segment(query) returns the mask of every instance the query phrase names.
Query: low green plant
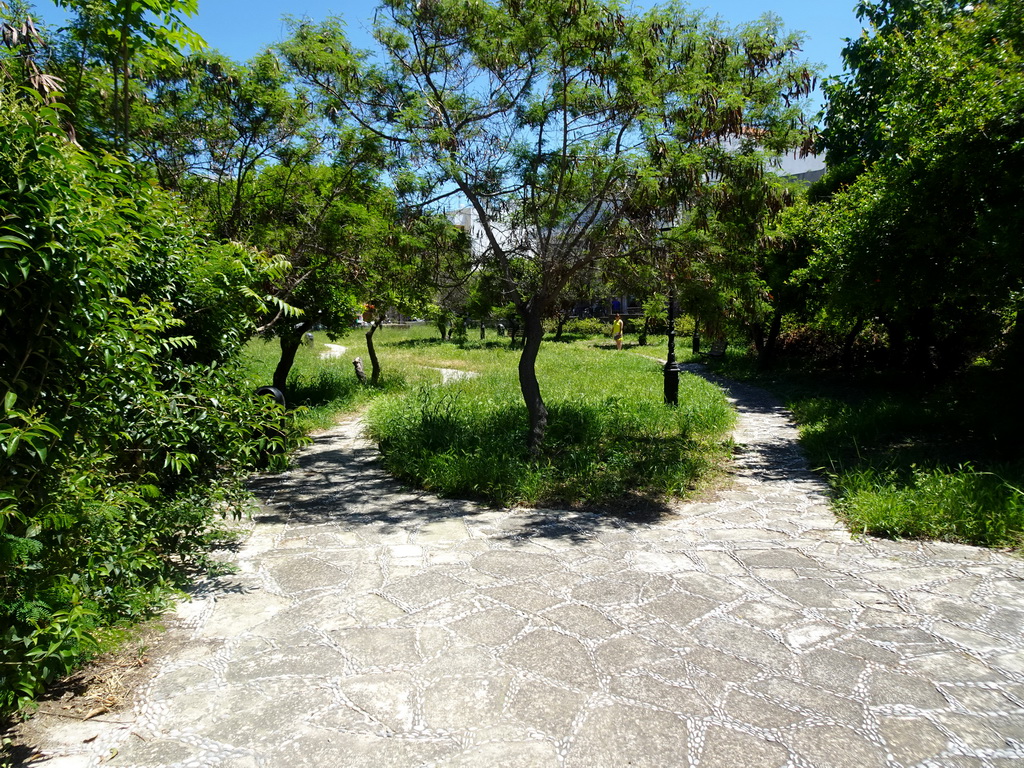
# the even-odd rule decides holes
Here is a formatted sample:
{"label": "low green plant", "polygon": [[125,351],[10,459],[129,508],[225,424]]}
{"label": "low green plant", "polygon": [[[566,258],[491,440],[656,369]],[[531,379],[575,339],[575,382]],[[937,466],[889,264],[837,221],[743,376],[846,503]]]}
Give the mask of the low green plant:
{"label": "low green plant", "polygon": [[[840,493],[837,509],[852,531],[899,538],[929,538],[991,546],[1019,546],[1024,543],[1024,494],[1019,480],[1024,479],[1024,466],[1004,466],[998,471],[979,471],[969,464],[950,469],[941,467],[913,467],[909,474],[893,471],[881,472],[872,468],[858,469],[835,476],[834,481]],[[1011,483],[1006,477],[1016,477],[1018,485]]]}
{"label": "low green plant", "polygon": [[827,370],[810,373],[797,369],[761,372],[752,358],[734,354],[715,364],[716,370],[769,387],[785,400],[799,426],[801,443],[813,468],[824,471],[835,491],[836,510],[853,532],[901,538],[929,538],[987,546],[1020,547],[1024,533],[1021,490],[1024,486],[1024,457],[1018,447],[1023,412],[1015,394],[1016,379],[988,365],[933,386],[892,374],[840,374]]}
{"label": "low green plant", "polygon": [[662,405],[661,368],[648,359],[577,346],[548,345],[542,351],[538,367],[549,411],[548,432],[541,457],[533,461],[525,449],[527,418],[515,376],[515,353],[504,350],[481,350],[470,358],[481,364],[475,377],[444,386],[424,385],[408,393],[389,396],[374,404],[369,413],[369,434],[377,441],[389,469],[412,482],[442,494],[475,497],[497,504],[596,504],[635,494],[653,497],[684,494],[712,473],[725,453],[724,434],[731,424],[732,414],[720,390],[694,376],[682,376],[678,409]]}
{"label": "low green plant", "polygon": [[62,115],[35,92],[17,92],[0,79],[0,370],[0,715],[23,707],[55,677],[66,674],[95,650],[94,632],[107,625],[141,617],[158,608],[204,562],[209,542],[220,535],[216,507],[237,508],[246,474],[257,466],[277,461],[298,440],[289,416],[269,400],[256,398],[234,362],[242,340],[254,329],[253,315],[266,307],[253,288],[284,274],[280,261],[234,245],[209,242],[183,215],[177,201],[160,191],[127,162],[87,153],[64,136]]}

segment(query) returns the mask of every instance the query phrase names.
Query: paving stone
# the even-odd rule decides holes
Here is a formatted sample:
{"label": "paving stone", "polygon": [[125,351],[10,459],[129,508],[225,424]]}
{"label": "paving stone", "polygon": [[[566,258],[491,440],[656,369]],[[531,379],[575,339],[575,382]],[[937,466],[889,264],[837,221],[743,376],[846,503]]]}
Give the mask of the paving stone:
{"label": "paving stone", "polygon": [[643,605],[643,611],[652,616],[663,620],[668,623],[681,627],[705,615],[719,605],[711,600],[680,592],[675,592],[652,599]]}
{"label": "paving stone", "polygon": [[497,676],[481,676],[459,675],[435,680],[424,692],[422,703],[423,718],[427,726],[435,729],[459,732],[495,724],[501,722],[506,697],[508,693],[511,678],[507,675]]}
{"label": "paving stone", "polygon": [[565,635],[546,630],[537,630],[526,635],[515,642],[504,655],[505,660],[522,672],[553,680],[574,687],[583,686],[588,688],[596,686],[598,678],[597,670],[586,649],[579,641]]}
{"label": "paving stone", "polygon": [[596,766],[613,766],[626,765],[640,768],[686,764],[688,752],[688,735],[685,721],[673,715],[641,707],[613,704],[592,707],[587,710],[565,758],[564,765],[568,768],[592,768]]}
{"label": "paving stone", "polygon": [[582,639],[597,640],[603,640],[621,631],[621,627],[599,612],[586,606],[574,604],[558,606],[545,611],[542,616],[562,629]]}
{"label": "paving stone", "polygon": [[729,613],[736,618],[767,629],[777,629],[788,624],[794,624],[802,620],[802,614],[787,608],[780,607],[764,602],[746,602],[732,609]]}
{"label": "paving stone", "polygon": [[483,593],[494,600],[528,613],[540,613],[562,603],[564,601],[545,592],[530,587],[518,586],[502,586],[485,589]]}
{"label": "paving stone", "polygon": [[[417,705],[418,693],[415,678],[408,673],[393,672],[386,674],[357,675],[343,678],[339,684],[340,691],[353,713],[357,712],[374,721],[390,732],[401,733],[412,732],[417,722]],[[338,711],[341,707],[331,707],[332,713]]]}
{"label": "paving stone", "polygon": [[723,706],[725,713],[739,723],[763,729],[783,729],[807,719],[807,714],[771,701],[762,696],[756,696],[738,691],[732,691],[727,694]]}
{"label": "paving stone", "polygon": [[[1007,724],[1001,718],[989,716],[985,717],[955,713],[938,713],[935,720],[969,748],[973,749],[984,750],[1004,749],[1010,745],[1008,741],[1012,734],[1005,729]],[[1020,735],[1020,728],[1019,723],[1012,736],[1016,738]]]}
{"label": "paving stone", "polygon": [[410,766],[427,764],[447,757],[459,751],[458,745],[452,741],[441,738],[407,738],[358,734],[339,734],[327,739],[322,732],[310,729],[283,743],[272,746],[262,753],[265,765],[284,766],[291,768],[322,768],[326,766],[344,766],[348,768],[406,768]]}
{"label": "paving stone", "polygon": [[628,673],[638,669],[648,669],[667,659],[675,657],[675,653],[671,649],[652,643],[634,635],[626,635],[605,641],[592,650],[598,669],[605,675]]}
{"label": "paving stone", "polygon": [[788,678],[773,677],[768,679],[748,684],[748,688],[753,692],[761,694],[785,707],[797,709],[860,730],[864,726],[865,707],[862,701],[837,695],[813,686],[794,681]]}
{"label": "paving stone", "polygon": [[852,730],[836,726],[818,726],[801,729],[790,735],[788,740],[791,747],[805,758],[814,768],[885,768],[887,761],[884,749]]}
{"label": "paving stone", "polygon": [[886,747],[900,765],[915,765],[927,759],[936,757],[947,750],[949,743],[949,738],[928,721],[920,717],[907,718],[893,717],[884,717],[879,720],[880,731],[885,743]]}
{"label": "paving stone", "polygon": [[468,585],[445,574],[435,571],[428,571],[424,573],[399,579],[383,587],[382,591],[385,597],[395,602],[408,610],[415,610],[440,600],[449,599],[468,590]]}
{"label": "paving stone", "polygon": [[947,705],[947,701],[931,682],[920,678],[880,670],[873,673],[866,687],[869,704],[873,706],[894,707],[905,706],[920,710],[943,708]]}
{"label": "paving stone", "polygon": [[991,666],[963,652],[954,651],[950,652],[929,654],[910,659],[905,663],[906,668],[925,678],[938,682],[975,682],[980,683],[1000,681],[1004,679]]}
{"label": "paving stone", "polygon": [[343,656],[360,672],[366,672],[378,669],[398,669],[421,660],[416,629],[409,628],[377,628],[355,627],[328,633],[334,645]]}
{"label": "paving stone", "polygon": [[766,633],[719,619],[712,619],[702,623],[692,631],[694,636],[706,645],[754,663],[774,668],[786,668],[792,660],[791,653],[786,646]]}
{"label": "paving stone", "polygon": [[831,649],[818,649],[800,655],[798,662],[803,680],[807,682],[835,692],[847,694],[859,686],[867,666],[866,662],[861,658]]}
{"label": "paving stone", "polygon": [[678,716],[687,718],[706,717],[712,715],[712,710],[705,697],[692,687],[667,682],[647,674],[620,674],[613,677],[608,684],[608,689],[611,694],[667,710]]}
{"label": "paving stone", "polygon": [[253,654],[240,656],[229,662],[224,677],[228,683],[238,683],[263,678],[279,677],[283,675],[301,675],[313,668],[318,674],[341,675],[347,670],[346,658],[336,650],[326,645],[289,648],[273,648]]}
{"label": "paving stone", "polygon": [[650,523],[563,510],[495,509],[407,490],[386,477],[354,418],[315,438],[289,473],[256,479],[254,487],[268,502],[237,551],[222,554],[238,568],[235,575],[198,582],[170,625],[176,637],[131,711],[90,721],[54,740],[29,767],[218,768],[405,766],[643,766],[835,768],[1001,768],[1024,764],[1024,560],[972,547],[851,537],[827,507],[827,487],[808,471],[794,443],[795,429],[779,406],[754,387],[722,382],[741,407],[733,482],[702,502],[679,505]]}
{"label": "paving stone", "polygon": [[563,742],[569,737],[573,723],[584,706],[588,696],[566,688],[549,684],[536,679],[524,678],[518,681],[506,702],[506,714],[522,724],[528,729],[549,736],[553,742]]}
{"label": "paving stone", "polygon": [[491,646],[500,646],[511,642],[528,624],[527,620],[520,615],[506,608],[492,608],[474,613],[449,624],[453,630],[480,644]]}
{"label": "paving stone", "polygon": [[459,755],[441,761],[436,765],[448,768],[478,768],[482,766],[501,768],[560,768],[561,762],[556,748],[553,744],[534,741],[504,741],[500,743],[492,743],[472,748]]}
{"label": "paving stone", "polygon": [[741,731],[728,729],[720,726],[711,726],[706,733],[699,764],[700,768],[735,768],[739,766],[757,766],[765,768],[780,768],[790,764],[789,752],[783,745]]}

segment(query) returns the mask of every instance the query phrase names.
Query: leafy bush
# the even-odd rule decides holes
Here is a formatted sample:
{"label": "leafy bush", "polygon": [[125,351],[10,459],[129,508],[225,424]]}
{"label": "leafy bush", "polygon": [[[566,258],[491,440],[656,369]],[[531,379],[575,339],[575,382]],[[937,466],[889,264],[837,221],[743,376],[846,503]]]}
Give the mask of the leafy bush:
{"label": "leafy bush", "polygon": [[609,326],[598,318],[570,318],[563,324],[563,334],[573,335],[583,337],[587,337],[599,335],[607,335]]}
{"label": "leafy bush", "polygon": [[177,205],[121,161],[90,156],[69,142],[61,131],[59,114],[30,91],[18,92],[0,84],[0,358],[0,628],[0,712],[15,709],[91,651],[95,627],[146,613],[178,585],[216,531],[213,503],[240,500],[242,474],[291,440],[291,428],[274,404],[257,399],[241,380],[233,358],[250,330],[245,319],[262,305],[251,286],[280,272],[281,264],[234,246],[208,246],[188,225]]}
{"label": "leafy bush", "polygon": [[[1001,446],[1011,445],[1016,433],[1001,435],[987,401],[999,402],[998,394],[981,397],[964,390],[964,380],[932,392],[901,393],[888,388],[881,393],[849,392],[843,398],[831,393],[795,398],[790,405],[800,426],[801,442],[814,466],[825,469],[836,492],[838,511],[852,531],[884,536],[939,539],[988,546],[1020,546],[1024,533],[1024,464]],[[1016,423],[1011,410],[1004,405],[997,413],[1007,425]]]}

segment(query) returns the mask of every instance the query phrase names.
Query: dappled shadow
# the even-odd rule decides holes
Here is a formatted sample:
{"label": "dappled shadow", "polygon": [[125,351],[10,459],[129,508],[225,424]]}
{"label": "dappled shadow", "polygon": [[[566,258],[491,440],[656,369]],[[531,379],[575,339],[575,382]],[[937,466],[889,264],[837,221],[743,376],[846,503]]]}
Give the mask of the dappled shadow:
{"label": "dappled shadow", "polygon": [[738,473],[762,482],[776,482],[798,480],[820,480],[819,476],[808,468],[805,456],[796,439],[795,427],[791,415],[778,399],[762,388],[726,379],[711,372],[701,363],[680,364],[680,371],[699,376],[723,389],[739,416],[741,423],[761,425],[756,429],[739,429],[735,435],[734,467]]}
{"label": "dappled shadow", "polygon": [[404,484],[385,471],[375,446],[342,431],[353,430],[351,426],[314,436],[312,444],[297,457],[295,467],[288,472],[254,477],[250,482],[250,491],[263,502],[261,512],[254,518],[257,524],[286,524],[292,526],[338,525],[355,530],[371,528],[379,535],[410,531],[432,523],[462,519],[470,521],[478,517],[493,518],[497,511],[503,518],[501,530],[492,532],[496,537],[513,541],[540,538],[553,538],[583,541],[592,537],[596,531],[650,525],[674,513],[667,503],[639,496],[575,509],[536,509],[496,510],[483,502],[458,498],[445,498]]}
{"label": "dappled shadow", "polygon": [[[453,520],[480,521],[492,537],[512,542],[551,538],[582,543],[602,531],[651,526],[678,514],[673,502],[638,495],[575,508],[496,510],[480,501],[443,497],[405,485],[387,472],[374,445],[358,436],[359,423],[351,423],[314,437],[313,444],[299,454],[294,468],[282,474],[254,477],[249,487],[264,504],[256,523],[301,526],[334,525],[355,531],[366,530],[378,535],[407,534],[430,524]],[[807,467],[803,454],[791,436],[789,415],[778,401],[761,389],[720,378],[698,364],[681,365],[683,372],[694,373],[723,388],[740,414],[758,417],[742,420],[736,435],[734,473],[762,482],[802,480],[820,482]],[[496,517],[502,521],[496,528],[493,522]]]}
{"label": "dappled shadow", "polygon": [[[434,347],[446,344],[451,344],[452,342],[435,337],[417,338],[405,339],[398,341],[389,343],[389,346],[394,346],[400,348]],[[383,341],[380,345],[383,346]]]}

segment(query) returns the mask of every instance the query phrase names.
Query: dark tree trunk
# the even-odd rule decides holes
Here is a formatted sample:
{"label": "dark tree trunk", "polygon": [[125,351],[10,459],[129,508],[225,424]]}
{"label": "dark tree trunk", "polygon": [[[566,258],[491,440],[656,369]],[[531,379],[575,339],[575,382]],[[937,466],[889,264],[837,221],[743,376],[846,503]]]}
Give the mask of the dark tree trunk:
{"label": "dark tree trunk", "polygon": [[844,338],[841,354],[841,359],[840,364],[842,368],[848,369],[853,367],[853,347],[856,341],[864,327],[864,319],[858,318],[850,332]]}
{"label": "dark tree trunk", "polygon": [[375,350],[373,339],[374,334],[380,326],[382,319],[378,319],[373,322],[365,335],[366,339],[368,356],[371,364],[371,372],[370,381],[372,385],[377,385],[379,381],[381,372],[380,365]]}
{"label": "dark tree trunk", "polygon": [[699,327],[699,318],[695,317],[694,320],[694,329],[692,334],[691,345],[692,354],[695,356],[699,355],[701,351],[701,337]]}
{"label": "dark tree trunk", "polygon": [[778,338],[781,331],[781,325],[783,313],[781,309],[776,308],[769,326],[767,333],[764,337],[762,343],[762,347],[759,352],[759,366],[766,369],[773,365],[776,359]]}
{"label": "dark tree trunk", "polygon": [[293,336],[280,336],[281,355],[273,376],[273,386],[283,393],[287,392],[286,385],[290,371],[293,365],[296,353],[301,343],[302,335]]}
{"label": "dark tree trunk", "polygon": [[547,411],[542,398],[536,374],[536,362],[544,333],[540,312],[532,308],[526,312],[523,339],[524,344],[518,368],[520,387],[529,416],[529,429],[527,441],[528,449],[533,457],[539,456],[547,425]]}
{"label": "dark tree trunk", "polygon": [[480,321],[480,340],[484,340],[485,338],[485,330],[486,326],[484,321]]}

